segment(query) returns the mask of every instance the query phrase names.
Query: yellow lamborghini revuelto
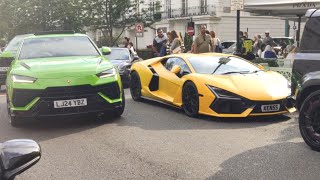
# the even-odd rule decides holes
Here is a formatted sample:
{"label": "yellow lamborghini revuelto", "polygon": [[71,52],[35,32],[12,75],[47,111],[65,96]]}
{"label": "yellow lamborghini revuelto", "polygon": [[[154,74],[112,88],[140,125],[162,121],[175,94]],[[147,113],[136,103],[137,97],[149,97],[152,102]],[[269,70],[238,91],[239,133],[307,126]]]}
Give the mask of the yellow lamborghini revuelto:
{"label": "yellow lamborghini revuelto", "polygon": [[290,84],[281,74],[271,71],[265,71],[257,65],[235,56],[220,54],[207,53],[205,54],[179,54],[156,58],[135,63],[131,66],[131,81],[130,90],[133,100],[138,101],[145,98],[163,102],[183,109],[188,116],[194,117],[200,114],[221,117],[240,117],[281,114],[295,111],[293,98],[289,97],[291,93]]}

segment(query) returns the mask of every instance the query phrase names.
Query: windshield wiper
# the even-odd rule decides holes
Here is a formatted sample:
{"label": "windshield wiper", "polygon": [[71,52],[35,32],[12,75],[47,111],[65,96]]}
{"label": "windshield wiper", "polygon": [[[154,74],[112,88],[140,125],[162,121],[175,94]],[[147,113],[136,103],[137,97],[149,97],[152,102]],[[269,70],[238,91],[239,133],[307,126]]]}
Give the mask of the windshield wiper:
{"label": "windshield wiper", "polygon": [[256,73],[264,70],[256,70],[249,73]]}
{"label": "windshield wiper", "polygon": [[250,72],[248,71],[231,71],[223,73],[220,75],[232,74],[236,73],[245,74]]}

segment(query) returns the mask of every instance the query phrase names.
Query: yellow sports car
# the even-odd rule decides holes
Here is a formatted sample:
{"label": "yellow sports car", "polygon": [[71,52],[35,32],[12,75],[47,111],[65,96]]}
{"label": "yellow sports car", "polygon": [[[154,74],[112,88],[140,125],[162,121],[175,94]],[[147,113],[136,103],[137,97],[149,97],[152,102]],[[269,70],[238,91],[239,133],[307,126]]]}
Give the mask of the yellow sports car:
{"label": "yellow sports car", "polygon": [[290,97],[291,92],[290,88],[290,84],[280,73],[269,71],[264,71],[263,68],[236,56],[221,54],[205,53],[207,54],[179,54],[156,58],[135,63],[131,68],[131,79],[130,90],[133,100],[138,101],[145,98],[163,102],[183,109],[188,116],[195,117],[199,114],[221,117],[240,117],[281,114],[295,111],[294,104],[294,99]]}

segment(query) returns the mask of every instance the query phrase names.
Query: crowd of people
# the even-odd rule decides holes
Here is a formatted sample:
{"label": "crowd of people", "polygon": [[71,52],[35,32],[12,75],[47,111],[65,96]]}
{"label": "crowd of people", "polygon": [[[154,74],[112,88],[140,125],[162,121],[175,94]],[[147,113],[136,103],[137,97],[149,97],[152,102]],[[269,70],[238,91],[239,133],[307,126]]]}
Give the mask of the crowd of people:
{"label": "crowd of people", "polygon": [[[294,45],[288,44],[283,40],[280,43],[281,49],[276,51],[274,48],[279,45],[275,43],[273,39],[270,35],[270,31],[265,31],[265,37],[263,38],[259,35],[254,36],[254,39],[250,39],[248,36],[248,32],[244,32],[240,31],[240,40],[239,47],[240,51],[237,55],[241,56],[246,59],[251,60],[257,57],[266,58],[276,58],[280,56],[284,58],[289,58],[298,50]],[[162,29],[157,29],[157,36],[154,38],[152,47],[155,57],[160,57],[171,54],[181,53],[186,51],[183,41],[179,34],[174,30],[165,34]],[[208,31],[206,25],[201,25],[200,30],[200,34],[197,36],[192,44],[191,49],[188,53],[203,53],[214,52],[221,53],[223,48],[219,39],[214,31]]]}
{"label": "crowd of people", "polygon": [[[174,30],[165,34],[164,34],[162,29],[157,29],[157,36],[154,38],[152,47],[154,54],[155,57],[161,57],[166,55],[173,54],[182,53],[186,51],[186,47],[185,49],[184,43],[178,32]],[[222,52],[221,44],[220,40],[216,37],[214,30],[209,32],[204,24],[203,26],[202,24],[200,33],[195,39],[195,40],[192,45],[190,51],[187,52],[192,53],[197,53],[218,52]]]}

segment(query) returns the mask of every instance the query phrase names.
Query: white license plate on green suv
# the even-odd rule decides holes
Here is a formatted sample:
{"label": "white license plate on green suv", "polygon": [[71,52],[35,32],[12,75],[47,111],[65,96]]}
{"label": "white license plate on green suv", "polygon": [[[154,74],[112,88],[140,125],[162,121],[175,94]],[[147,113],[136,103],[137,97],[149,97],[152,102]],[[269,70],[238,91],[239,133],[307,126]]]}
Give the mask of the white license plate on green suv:
{"label": "white license plate on green suv", "polygon": [[275,112],[280,110],[280,104],[272,104],[270,105],[262,105],[261,108],[262,112]]}
{"label": "white license plate on green suv", "polygon": [[9,67],[0,67],[0,72],[7,72],[9,69]]}
{"label": "white license plate on green suv", "polygon": [[81,98],[83,99],[78,99],[64,100],[54,101],[54,108],[67,108],[72,107],[87,106],[87,99],[85,98]]}

